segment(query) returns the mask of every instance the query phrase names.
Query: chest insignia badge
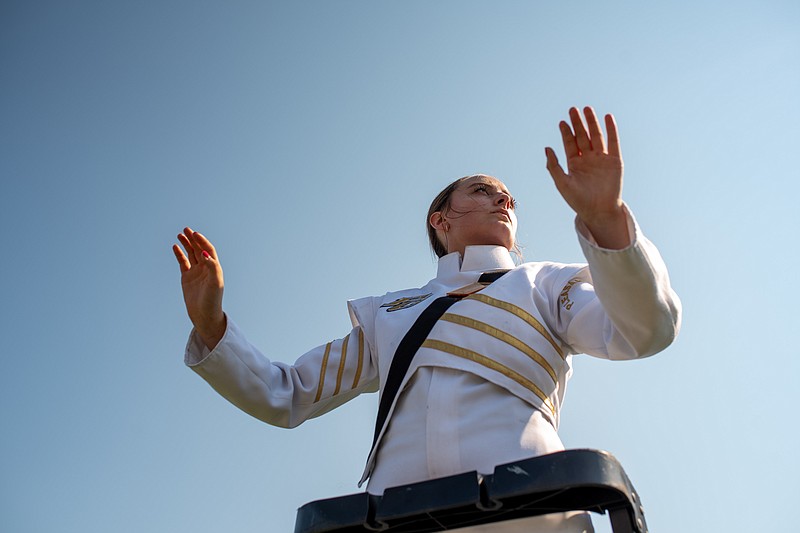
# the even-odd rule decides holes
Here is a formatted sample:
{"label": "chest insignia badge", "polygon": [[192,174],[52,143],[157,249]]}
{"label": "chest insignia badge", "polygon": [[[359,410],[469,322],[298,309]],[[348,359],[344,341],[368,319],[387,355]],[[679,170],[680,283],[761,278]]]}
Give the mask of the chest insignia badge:
{"label": "chest insignia badge", "polygon": [[388,308],[386,312],[391,312],[409,308],[425,300],[433,294],[428,292],[428,294],[411,297],[402,297],[398,299],[380,306],[383,308]]}

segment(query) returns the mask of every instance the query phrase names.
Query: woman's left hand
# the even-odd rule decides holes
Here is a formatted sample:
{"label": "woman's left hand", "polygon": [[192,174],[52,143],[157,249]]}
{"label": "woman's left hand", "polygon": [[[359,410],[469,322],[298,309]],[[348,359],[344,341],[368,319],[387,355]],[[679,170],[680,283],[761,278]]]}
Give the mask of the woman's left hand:
{"label": "woman's left hand", "polygon": [[599,245],[604,248],[621,249],[630,244],[625,213],[621,196],[623,179],[623,164],[616,124],[611,114],[604,115],[608,138],[607,144],[597,117],[591,107],[584,107],[586,126],[582,120],[579,110],[573,107],[569,111],[572,128],[563,120],[559,125],[567,160],[567,173],[561,166],[552,148],[546,147],[547,167],[559,192],[592,234]]}

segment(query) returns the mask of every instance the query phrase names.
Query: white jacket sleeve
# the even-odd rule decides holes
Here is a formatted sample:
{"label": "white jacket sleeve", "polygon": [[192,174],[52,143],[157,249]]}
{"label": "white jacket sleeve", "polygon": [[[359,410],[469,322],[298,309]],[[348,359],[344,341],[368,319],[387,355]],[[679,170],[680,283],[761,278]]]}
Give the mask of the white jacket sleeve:
{"label": "white jacket sleeve", "polygon": [[185,363],[205,380],[220,394],[243,411],[271,425],[288,428],[294,427],[306,420],[320,415],[341,405],[363,392],[375,392],[378,388],[378,372],[369,345],[365,340],[360,326],[354,327],[346,337],[329,342],[305,353],[293,365],[271,361],[248,342],[234,322],[228,318],[227,331],[217,346],[210,352],[193,329],[190,335],[185,354]]}
{"label": "white jacket sleeve", "polygon": [[681,316],[681,302],[671,287],[665,264],[656,248],[641,232],[635,220],[626,207],[631,244],[622,250],[609,250],[597,246],[588,230],[580,224],[576,224],[582,249],[589,267],[568,279],[561,279],[558,301],[559,322],[565,329],[560,332],[563,340],[577,352],[612,359],[632,359],[650,356],[664,349],[674,340],[680,328]]}

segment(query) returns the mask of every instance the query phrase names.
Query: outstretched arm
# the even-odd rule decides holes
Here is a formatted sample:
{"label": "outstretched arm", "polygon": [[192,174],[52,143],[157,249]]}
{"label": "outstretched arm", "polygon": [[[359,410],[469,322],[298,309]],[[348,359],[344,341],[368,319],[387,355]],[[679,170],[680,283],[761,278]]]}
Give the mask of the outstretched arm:
{"label": "outstretched arm", "polygon": [[248,342],[232,320],[228,320],[222,308],[224,280],[216,249],[207,238],[187,227],[178,237],[180,244],[172,247],[181,272],[181,281],[186,308],[194,327],[187,344],[185,362],[220,394],[245,412],[268,423],[282,427],[293,427],[312,417],[318,416],[348,401],[363,392],[373,392],[378,390],[378,371],[374,356],[360,326],[355,326],[349,335],[312,349],[291,365],[272,361]]}
{"label": "outstretched arm", "polygon": [[578,109],[573,107],[569,111],[572,127],[564,120],[559,125],[567,161],[567,172],[562,168],[552,148],[545,148],[548,169],[560,194],[576,213],[579,219],[589,230],[600,248],[621,249],[627,247],[631,241],[621,195],[623,179],[623,164],[618,134],[614,117],[610,114],[605,115],[605,124],[608,135],[607,145],[597,116],[591,107],[584,107],[585,125]]}
{"label": "outstretched arm", "polygon": [[605,115],[605,125],[608,136],[606,143],[599,121],[591,107],[583,109],[585,124],[577,108],[569,109],[571,126],[562,120],[559,125],[567,161],[567,172],[561,167],[552,148],[546,147],[547,167],[560,194],[576,213],[579,221],[588,229],[598,246],[594,246],[585,238],[579,239],[589,266],[588,270],[564,283],[563,288],[557,285],[560,317],[558,334],[576,351],[613,359],[628,359],[652,355],[668,346],[679,332],[681,317],[681,303],[670,284],[666,268],[655,246],[643,236],[622,201],[623,163],[616,124],[612,115]]}

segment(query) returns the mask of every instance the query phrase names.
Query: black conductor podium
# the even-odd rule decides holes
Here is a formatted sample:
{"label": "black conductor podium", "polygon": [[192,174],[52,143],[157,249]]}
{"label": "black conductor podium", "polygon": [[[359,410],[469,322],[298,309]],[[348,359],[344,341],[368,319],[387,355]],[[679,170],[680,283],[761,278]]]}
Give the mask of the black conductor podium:
{"label": "black conductor podium", "polygon": [[499,465],[491,475],[480,476],[476,471],[388,489],[381,497],[360,493],[307,503],[298,509],[294,533],[363,533],[381,531],[392,533],[424,533],[455,530],[459,528],[559,512],[582,510],[603,514],[608,513],[614,533],[648,533],[640,498],[619,462],[609,452],[587,449],[574,449]]}

